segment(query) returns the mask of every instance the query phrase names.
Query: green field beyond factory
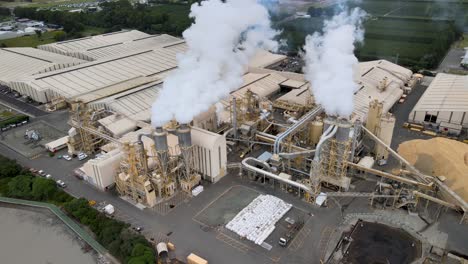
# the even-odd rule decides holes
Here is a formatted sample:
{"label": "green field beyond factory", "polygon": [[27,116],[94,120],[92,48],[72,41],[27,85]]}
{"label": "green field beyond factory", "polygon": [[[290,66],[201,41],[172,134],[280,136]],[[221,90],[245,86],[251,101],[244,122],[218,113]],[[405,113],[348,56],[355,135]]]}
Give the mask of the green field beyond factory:
{"label": "green field beyond factory", "polygon": [[[463,29],[467,27],[468,1],[453,1],[409,0],[405,1],[389,0],[363,0],[359,3],[350,4],[351,7],[359,7],[369,13],[365,25],[365,39],[363,45],[359,46],[356,52],[361,61],[383,58],[407,66],[415,68],[433,68],[442,59],[452,43],[461,36]],[[322,14],[332,14],[334,6],[322,8],[309,8],[310,18],[300,18],[278,22],[277,27],[283,29],[283,37],[288,40],[290,51],[296,51],[303,45],[305,36],[321,29],[323,24],[323,20],[330,16]]]}

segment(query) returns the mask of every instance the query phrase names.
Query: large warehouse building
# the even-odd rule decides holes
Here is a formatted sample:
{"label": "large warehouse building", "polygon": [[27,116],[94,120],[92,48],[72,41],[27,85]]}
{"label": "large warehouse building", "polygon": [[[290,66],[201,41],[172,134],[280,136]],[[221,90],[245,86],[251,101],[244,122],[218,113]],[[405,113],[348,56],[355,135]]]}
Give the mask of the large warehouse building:
{"label": "large warehouse building", "polygon": [[413,109],[410,113],[408,118],[411,123],[425,124],[439,126],[442,122],[442,125],[455,126],[466,128],[468,128],[468,76],[455,75],[451,74],[439,73],[434,79]]}
{"label": "large warehouse building", "polygon": [[10,82],[18,80],[24,77],[31,76],[35,74],[50,72],[62,69],[83,63],[85,61],[71,57],[32,48],[2,48],[0,51],[0,85],[10,86]]}

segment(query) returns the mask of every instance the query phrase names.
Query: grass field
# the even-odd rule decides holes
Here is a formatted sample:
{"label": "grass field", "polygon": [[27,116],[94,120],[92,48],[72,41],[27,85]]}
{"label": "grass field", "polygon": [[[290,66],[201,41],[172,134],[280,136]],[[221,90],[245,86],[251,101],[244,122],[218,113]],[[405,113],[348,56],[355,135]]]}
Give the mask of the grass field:
{"label": "grass field", "polygon": [[47,44],[52,43],[56,41],[54,38],[54,32],[46,32],[42,34],[42,35],[40,39],[36,34],[28,36],[25,36],[9,39],[0,40],[0,45],[6,45],[6,47],[36,47],[39,45]]}
{"label": "grass field", "polygon": [[[56,31],[50,32],[43,33],[40,39],[36,36],[38,35],[25,36],[9,39],[0,40],[0,45],[4,44],[8,47],[37,47],[38,45],[42,45],[52,43],[57,41],[53,38]],[[96,27],[86,27],[84,31],[80,32],[83,37],[101,34],[105,33],[105,29]]]}
{"label": "grass field", "polygon": [[[405,1],[391,0],[364,0],[350,7],[359,7],[368,13],[368,18],[364,24],[365,32],[364,44],[358,47],[357,54],[360,60],[387,59],[411,67],[418,68],[425,67],[429,68],[434,67],[444,55],[452,43],[456,40],[457,30],[467,26],[468,1],[447,0],[443,6],[441,1],[423,0],[409,0]],[[321,30],[325,17],[319,16],[306,19],[302,18],[291,20],[275,26],[283,30],[282,37],[288,40],[290,51],[297,51],[304,43],[305,36]]]}

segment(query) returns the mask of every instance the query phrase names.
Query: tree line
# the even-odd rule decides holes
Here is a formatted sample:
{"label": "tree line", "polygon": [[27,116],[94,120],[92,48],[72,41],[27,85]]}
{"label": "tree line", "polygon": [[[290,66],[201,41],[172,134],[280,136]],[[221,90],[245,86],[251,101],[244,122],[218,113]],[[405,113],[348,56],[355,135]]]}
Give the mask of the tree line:
{"label": "tree line", "polygon": [[39,10],[29,7],[18,7],[14,9],[15,16],[22,18],[28,18],[43,21],[47,23],[62,25],[69,38],[79,37],[86,27],[95,27],[104,28],[106,32],[112,32],[127,28],[137,29],[150,34],[159,34],[164,33],[174,35],[180,35],[192,23],[188,16],[190,5],[172,4],[151,6],[143,4],[136,4],[132,5],[128,0],[118,0],[120,1],[104,2],[99,5],[103,9],[98,12],[90,12],[72,13],[64,11]]}
{"label": "tree line", "polygon": [[67,214],[82,224],[87,226],[94,234],[97,241],[107,249],[114,256],[124,263],[131,264],[152,264],[156,261],[154,249],[144,236],[136,233],[129,228],[129,224],[110,218],[89,205],[88,201],[83,198],[75,198],[58,188],[54,180],[44,178],[35,176],[27,170],[23,168],[14,161],[0,155],[0,195],[8,197],[52,203],[64,209]]}

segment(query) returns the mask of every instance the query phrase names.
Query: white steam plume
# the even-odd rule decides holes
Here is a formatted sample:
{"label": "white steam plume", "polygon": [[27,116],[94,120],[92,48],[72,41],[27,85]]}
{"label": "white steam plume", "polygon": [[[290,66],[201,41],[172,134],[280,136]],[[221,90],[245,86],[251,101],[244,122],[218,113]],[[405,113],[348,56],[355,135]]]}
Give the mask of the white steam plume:
{"label": "white steam plume", "polygon": [[329,20],[324,22],[323,34],[315,33],[312,35],[307,36],[303,55],[306,64],[304,70],[306,79],[310,82],[313,94],[317,103],[322,105],[328,115],[335,115],[347,118],[352,114],[353,108],[353,94],[358,87],[354,80],[354,69],[356,68],[358,61],[354,54],[354,43],[363,41],[364,32],[362,28],[362,21],[366,13],[360,9],[356,8],[350,11],[344,11]]}
{"label": "white steam plume", "polygon": [[246,65],[259,48],[271,50],[277,50],[278,44],[272,39],[279,33],[271,29],[268,11],[254,0],[205,0],[200,5],[196,3],[192,5],[190,17],[194,18],[194,23],[182,34],[188,46],[188,51],[178,56],[178,68],[165,79],[163,88],[152,108],[152,125],[161,126],[174,118],[181,123],[188,123],[198,114],[209,109],[209,107],[221,99],[229,95],[231,91],[241,86],[243,82],[242,76]]}

